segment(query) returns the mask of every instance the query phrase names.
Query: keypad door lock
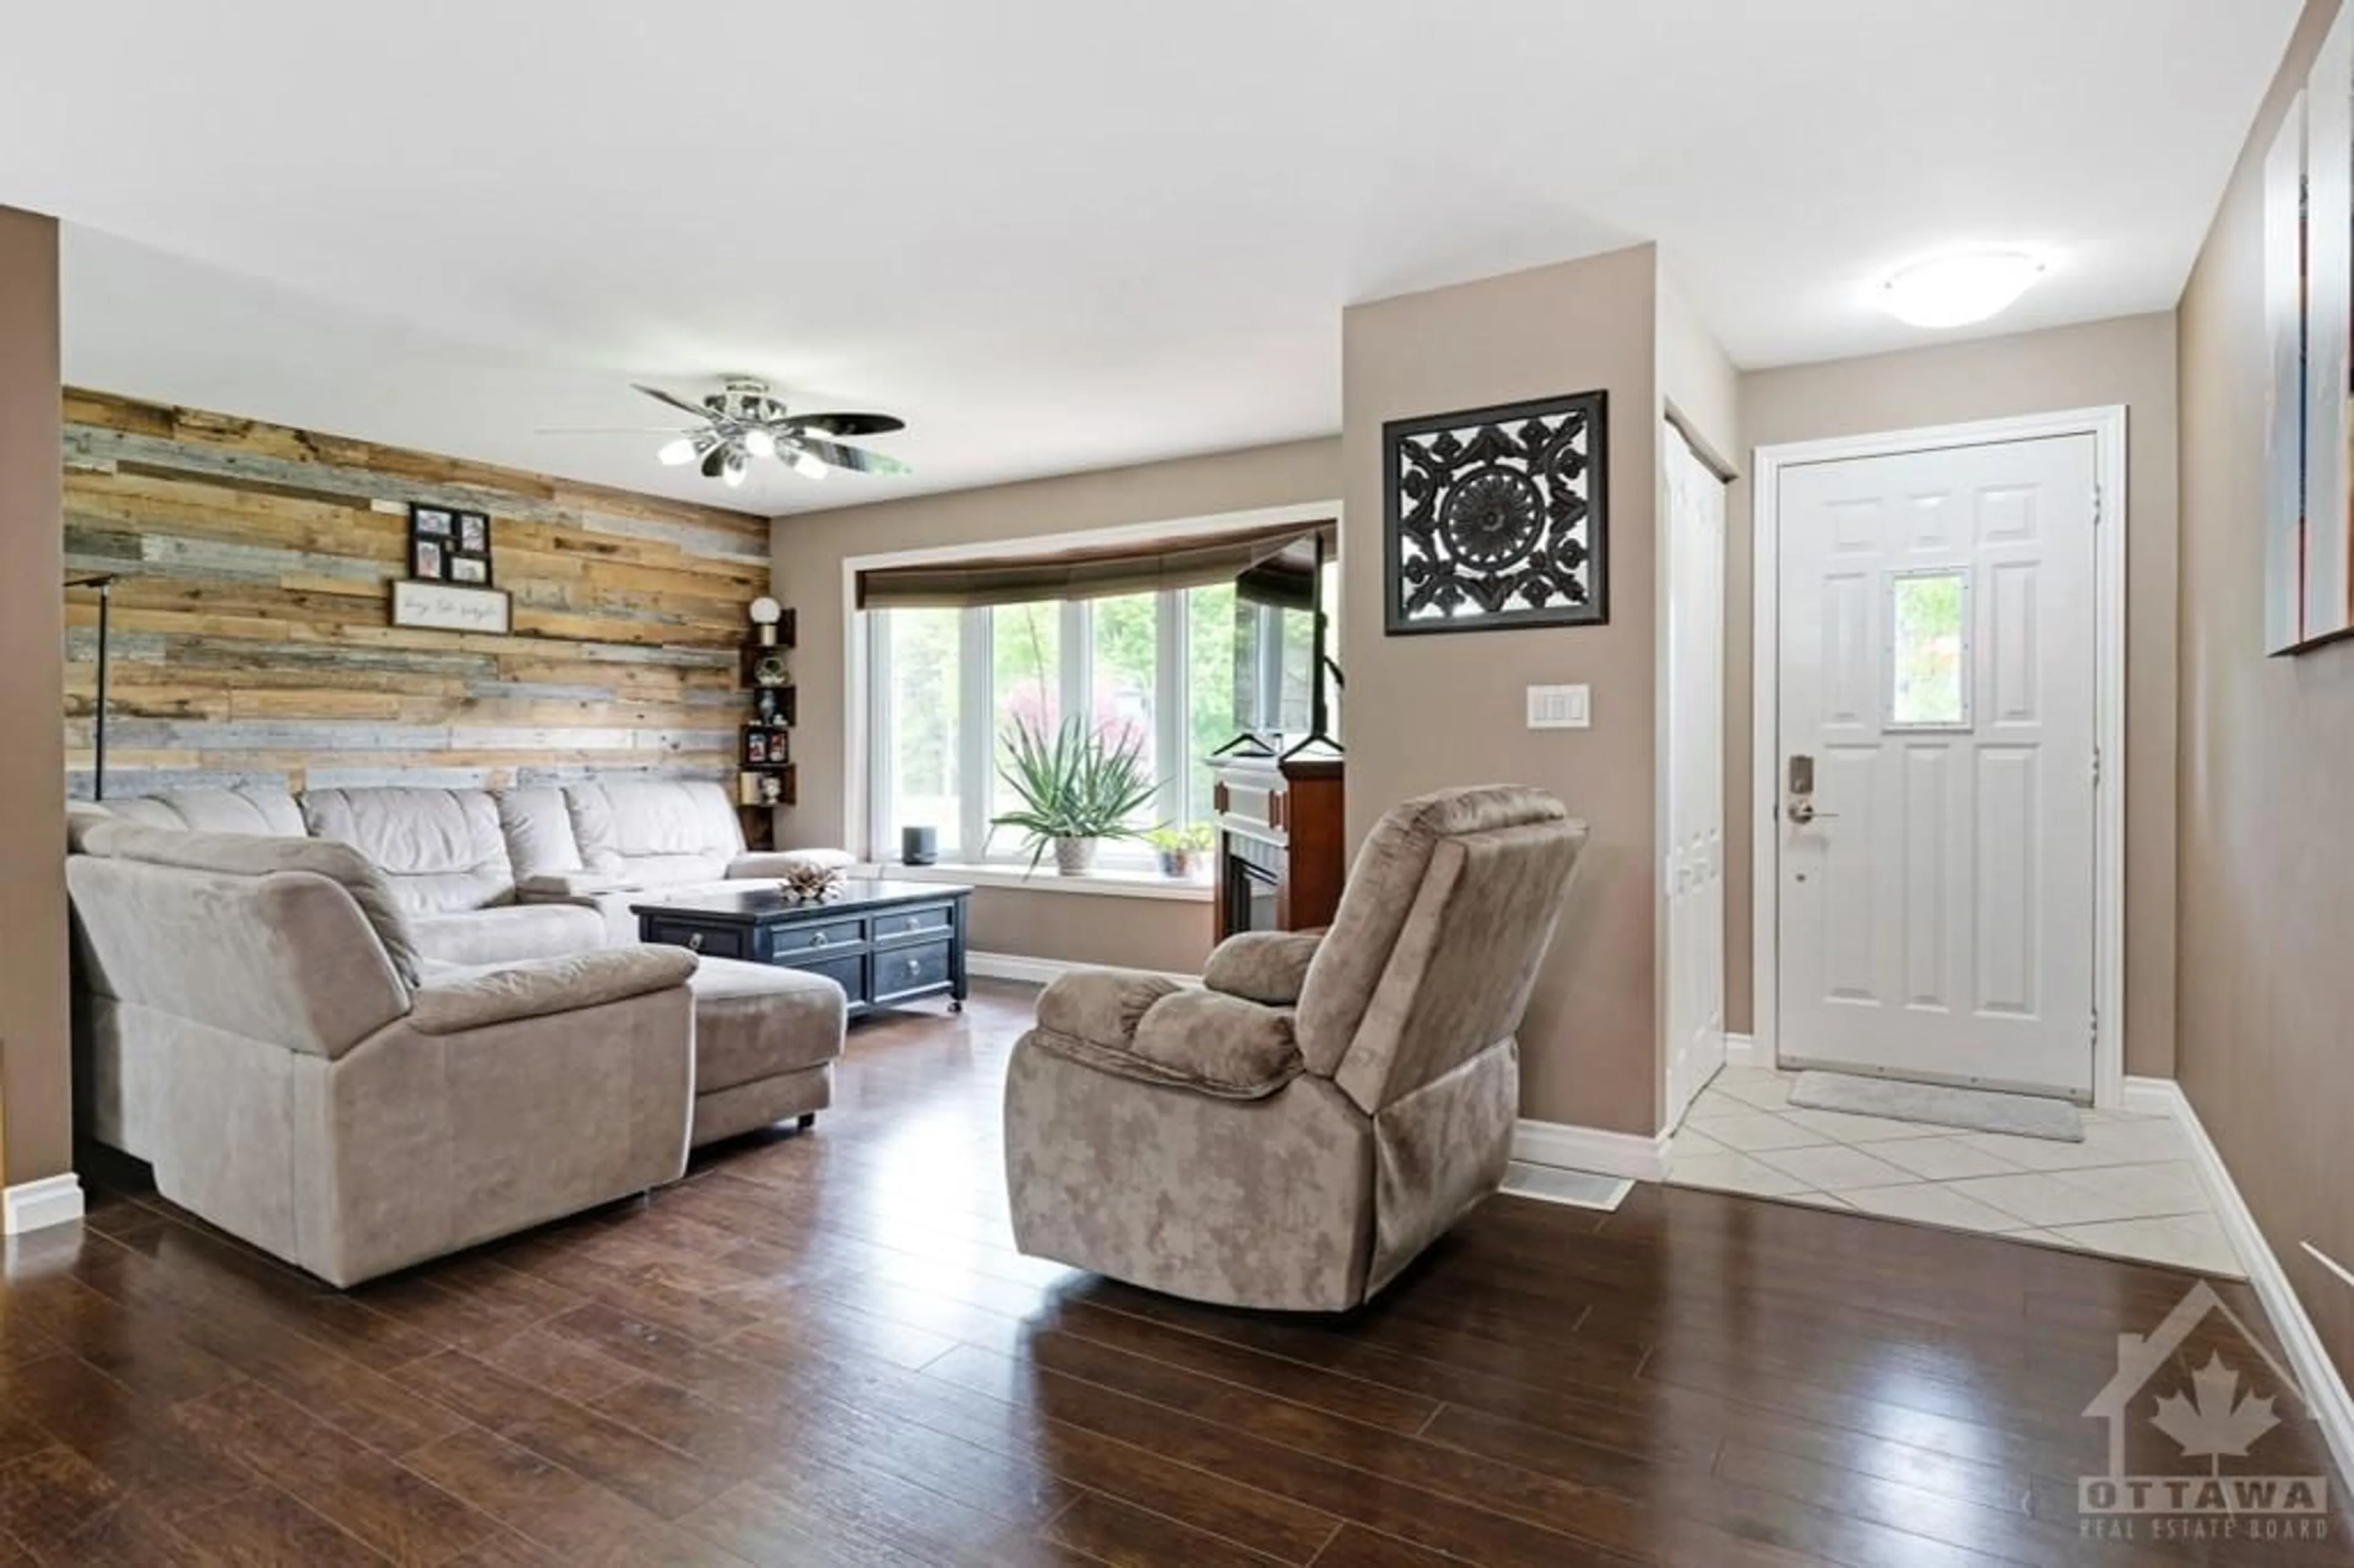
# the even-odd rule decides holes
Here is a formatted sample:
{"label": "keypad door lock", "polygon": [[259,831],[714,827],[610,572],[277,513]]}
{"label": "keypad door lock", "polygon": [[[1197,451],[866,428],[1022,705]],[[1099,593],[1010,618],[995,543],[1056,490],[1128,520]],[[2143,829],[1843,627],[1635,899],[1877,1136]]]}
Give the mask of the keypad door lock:
{"label": "keypad door lock", "polygon": [[1816,758],[1808,754],[1791,754],[1787,765],[1787,801],[1784,813],[1793,824],[1803,827],[1821,820],[1836,820],[1838,814],[1818,810],[1813,800],[1816,787]]}

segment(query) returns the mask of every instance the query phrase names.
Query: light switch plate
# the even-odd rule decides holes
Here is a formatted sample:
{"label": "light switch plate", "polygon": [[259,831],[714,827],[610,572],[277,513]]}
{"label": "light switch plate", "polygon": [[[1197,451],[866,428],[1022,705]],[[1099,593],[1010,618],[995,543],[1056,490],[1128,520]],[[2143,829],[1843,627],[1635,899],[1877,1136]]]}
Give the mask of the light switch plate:
{"label": "light switch plate", "polygon": [[1526,688],[1527,727],[1531,729],[1581,729],[1590,727],[1590,687],[1583,684],[1532,685]]}

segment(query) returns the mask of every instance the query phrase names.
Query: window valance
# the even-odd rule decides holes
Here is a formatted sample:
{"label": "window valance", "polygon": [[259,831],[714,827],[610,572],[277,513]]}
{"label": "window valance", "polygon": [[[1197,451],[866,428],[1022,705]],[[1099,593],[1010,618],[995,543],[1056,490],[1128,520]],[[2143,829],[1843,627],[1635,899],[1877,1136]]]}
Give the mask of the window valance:
{"label": "window valance", "polygon": [[1329,551],[1337,546],[1337,524],[1293,521],[1255,528],[1150,539],[1118,546],[1100,546],[1053,553],[920,563],[861,570],[856,578],[857,606],[863,609],[902,608],[954,608],[1107,597],[1183,589],[1235,580],[1257,567],[1279,571],[1285,549],[1323,535]]}

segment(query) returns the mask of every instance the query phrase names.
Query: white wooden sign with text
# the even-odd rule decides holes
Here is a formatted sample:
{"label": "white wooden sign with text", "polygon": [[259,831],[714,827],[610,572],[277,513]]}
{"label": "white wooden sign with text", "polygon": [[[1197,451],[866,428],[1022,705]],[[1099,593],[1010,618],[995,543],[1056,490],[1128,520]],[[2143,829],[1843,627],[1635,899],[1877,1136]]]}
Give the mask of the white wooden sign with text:
{"label": "white wooden sign with text", "polygon": [[398,580],[393,583],[392,622],[398,626],[502,634],[510,632],[510,596],[504,591],[415,580]]}

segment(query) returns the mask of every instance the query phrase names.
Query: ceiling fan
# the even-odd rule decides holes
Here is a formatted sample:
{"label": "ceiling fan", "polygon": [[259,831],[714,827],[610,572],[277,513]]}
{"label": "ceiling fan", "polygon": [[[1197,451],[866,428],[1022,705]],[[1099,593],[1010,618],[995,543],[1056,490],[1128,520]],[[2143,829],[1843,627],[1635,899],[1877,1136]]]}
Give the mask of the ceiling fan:
{"label": "ceiling fan", "polygon": [[[703,475],[734,487],[744,484],[754,459],[776,459],[808,479],[821,479],[832,468],[884,476],[906,475],[913,471],[899,460],[841,442],[837,438],[882,435],[905,429],[905,421],[882,413],[837,411],[793,414],[764,381],[731,376],[720,390],[695,401],[655,387],[632,383],[632,389],[695,418],[689,426],[651,428],[643,433],[668,433],[673,437],[658,450],[657,459],[667,467],[697,463]],[[549,433],[625,433],[618,431],[573,430]]]}

